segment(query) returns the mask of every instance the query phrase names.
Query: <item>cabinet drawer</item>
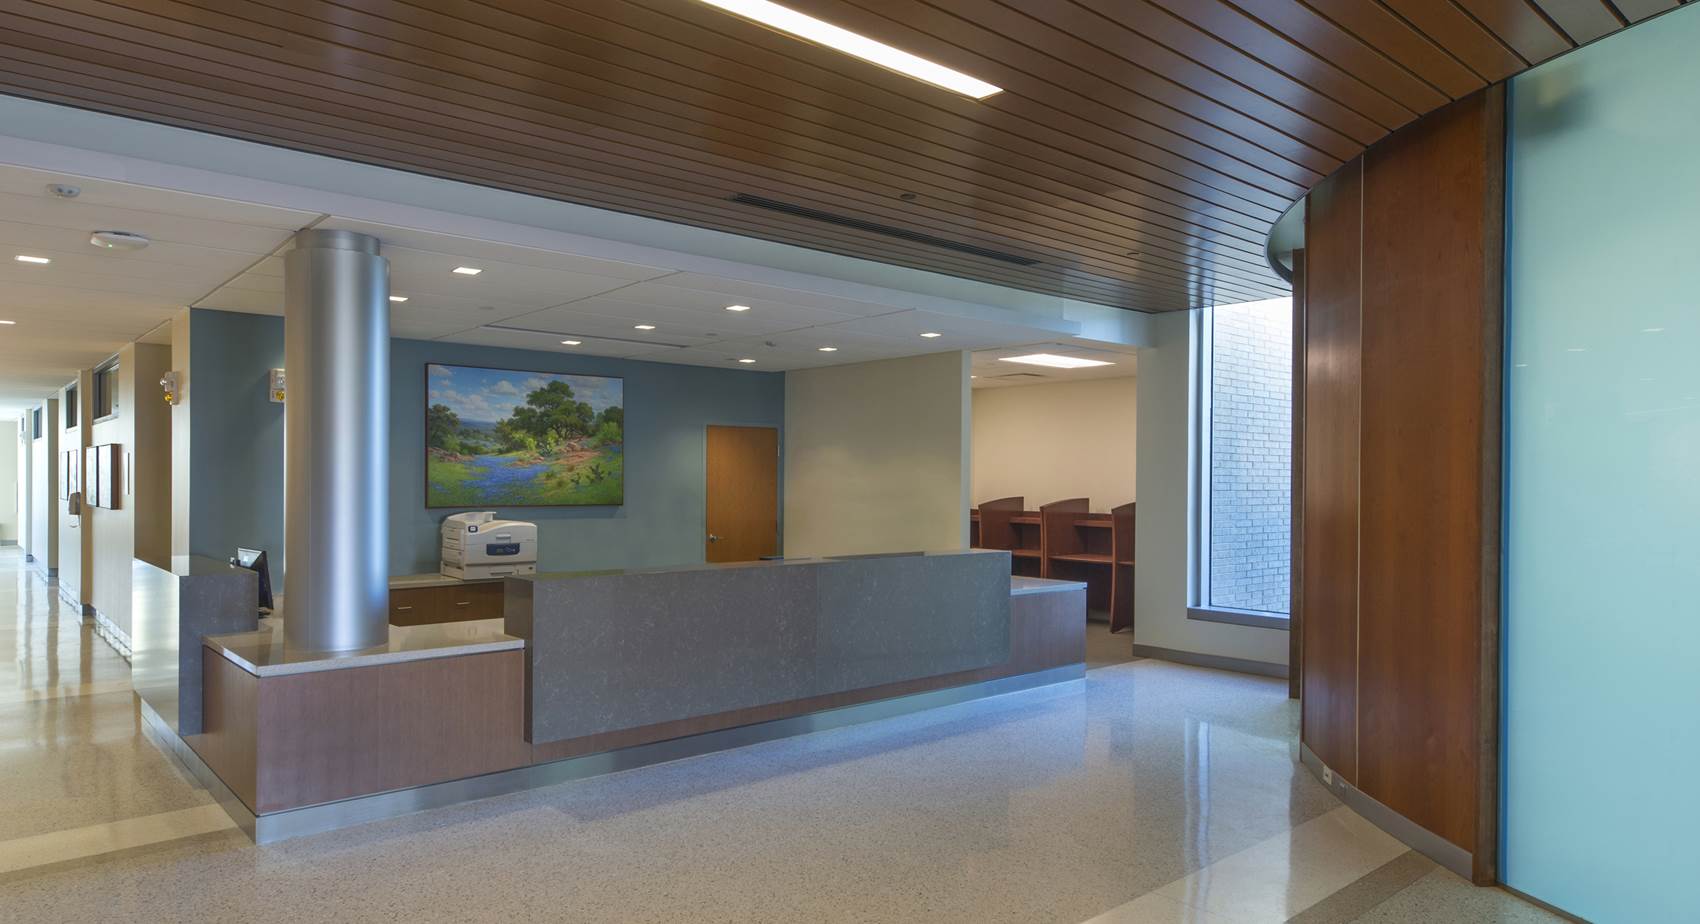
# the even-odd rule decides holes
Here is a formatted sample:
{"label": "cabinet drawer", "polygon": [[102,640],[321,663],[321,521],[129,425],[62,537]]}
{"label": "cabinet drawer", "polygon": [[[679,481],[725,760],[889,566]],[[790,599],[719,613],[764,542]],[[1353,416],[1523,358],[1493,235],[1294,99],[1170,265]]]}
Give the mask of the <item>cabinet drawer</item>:
{"label": "cabinet drawer", "polygon": [[466,584],[449,587],[442,589],[438,619],[443,622],[499,618],[503,617],[504,583],[499,582]]}
{"label": "cabinet drawer", "polygon": [[426,625],[440,621],[441,592],[435,588],[391,589],[389,597],[389,621],[391,625],[403,626]]}

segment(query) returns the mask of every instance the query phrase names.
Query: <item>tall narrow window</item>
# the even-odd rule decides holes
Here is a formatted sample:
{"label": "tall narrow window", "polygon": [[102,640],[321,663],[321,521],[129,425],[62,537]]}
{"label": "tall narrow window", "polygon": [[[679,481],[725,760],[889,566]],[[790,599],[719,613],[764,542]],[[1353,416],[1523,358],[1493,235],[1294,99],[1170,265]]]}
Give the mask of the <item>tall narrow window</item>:
{"label": "tall narrow window", "polygon": [[1204,309],[1199,324],[1198,453],[1194,617],[1260,624],[1286,618],[1289,608],[1291,528],[1292,300],[1283,298]]}
{"label": "tall narrow window", "polygon": [[118,365],[114,363],[96,370],[93,375],[94,395],[93,415],[97,420],[116,415],[120,412],[118,386]]}

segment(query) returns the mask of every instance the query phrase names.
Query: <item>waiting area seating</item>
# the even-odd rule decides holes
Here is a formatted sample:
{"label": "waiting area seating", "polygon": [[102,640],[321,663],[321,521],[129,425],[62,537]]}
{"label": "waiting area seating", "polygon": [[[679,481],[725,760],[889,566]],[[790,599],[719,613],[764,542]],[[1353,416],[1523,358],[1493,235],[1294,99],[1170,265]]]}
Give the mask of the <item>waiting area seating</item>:
{"label": "waiting area seating", "polygon": [[1092,513],[1089,498],[1065,498],[1028,511],[1024,497],[1014,496],[982,502],[970,514],[970,546],[1011,552],[1012,574],[1086,581],[1089,613],[1107,614],[1112,633],[1132,629],[1134,617],[1134,569],[1135,503],[1131,502],[1112,508],[1108,513]]}

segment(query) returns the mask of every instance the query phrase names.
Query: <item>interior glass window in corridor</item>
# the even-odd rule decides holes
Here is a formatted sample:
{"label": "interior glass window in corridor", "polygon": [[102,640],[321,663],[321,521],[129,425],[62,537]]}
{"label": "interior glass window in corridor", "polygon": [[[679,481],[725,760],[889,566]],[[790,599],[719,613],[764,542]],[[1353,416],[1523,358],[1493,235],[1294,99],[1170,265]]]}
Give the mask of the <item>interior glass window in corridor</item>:
{"label": "interior glass window in corridor", "polygon": [[1291,517],[1292,355],[1292,306],[1289,298],[1217,306],[1203,311],[1200,324],[1199,435],[1197,599],[1204,608],[1285,615],[1289,608]]}

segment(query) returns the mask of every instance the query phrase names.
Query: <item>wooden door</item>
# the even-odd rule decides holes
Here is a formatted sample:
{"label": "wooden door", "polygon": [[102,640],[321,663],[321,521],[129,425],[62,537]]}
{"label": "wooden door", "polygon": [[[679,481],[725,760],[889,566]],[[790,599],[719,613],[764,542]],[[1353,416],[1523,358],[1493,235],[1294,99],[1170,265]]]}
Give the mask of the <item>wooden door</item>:
{"label": "wooden door", "polygon": [[705,557],[708,562],[752,561],[778,553],[778,430],[771,427],[708,426],[707,431],[706,472],[706,518]]}

